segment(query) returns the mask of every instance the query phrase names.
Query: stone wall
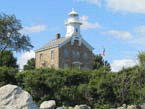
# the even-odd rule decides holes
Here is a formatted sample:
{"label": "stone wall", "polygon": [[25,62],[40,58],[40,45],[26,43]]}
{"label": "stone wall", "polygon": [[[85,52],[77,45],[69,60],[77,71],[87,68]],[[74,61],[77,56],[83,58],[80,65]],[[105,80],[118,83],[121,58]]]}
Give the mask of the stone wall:
{"label": "stone wall", "polygon": [[[39,68],[44,66],[51,67],[53,67],[58,68],[59,66],[58,67],[59,59],[58,60],[59,56],[58,57],[59,51],[58,50],[60,49],[56,48],[51,48],[53,49],[49,49],[44,51],[37,52],[35,53],[36,63],[36,68]],[[51,56],[51,50],[54,50],[54,58],[52,61]],[[39,55],[43,55],[43,59],[40,59],[41,56]],[[44,64],[45,62],[45,65]]]}
{"label": "stone wall", "polygon": [[[87,67],[87,69],[92,69],[93,55],[92,51],[91,51],[83,44],[80,46],[79,46],[77,41],[76,40],[72,46],[70,42],[68,43],[64,46],[59,49],[59,66],[60,68],[64,68],[64,64],[68,64],[68,67],[71,69],[75,68],[74,67],[72,63],[75,62],[81,62],[81,69]],[[73,57],[73,51],[78,51],[80,55],[79,57],[75,56],[77,57]],[[64,51],[66,48],[68,52],[68,56],[66,57],[64,53]],[[83,54],[85,53],[85,51],[88,56],[86,57],[88,58],[84,58]]]}

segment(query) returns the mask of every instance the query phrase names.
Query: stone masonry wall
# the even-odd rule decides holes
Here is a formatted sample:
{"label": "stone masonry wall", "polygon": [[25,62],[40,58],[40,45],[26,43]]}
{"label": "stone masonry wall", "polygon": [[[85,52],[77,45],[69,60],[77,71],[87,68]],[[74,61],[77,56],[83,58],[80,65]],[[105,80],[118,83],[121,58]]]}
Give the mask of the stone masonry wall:
{"label": "stone masonry wall", "polygon": [[[79,46],[77,41],[75,41],[74,45],[71,45],[70,41],[69,43],[68,43],[64,46],[59,49],[59,66],[60,68],[64,68],[64,63],[67,64],[68,64],[69,68],[72,69],[74,67],[72,63],[75,62],[79,61],[79,62],[83,63],[81,65],[81,69],[85,67],[87,67],[87,69],[91,69],[92,67],[93,55],[92,51],[91,51],[83,44],[80,46]],[[73,53],[72,52],[75,51],[79,51],[80,55],[79,57],[73,57]],[[68,57],[66,57],[64,53],[64,49],[67,49],[68,53]],[[86,52],[88,56],[86,57],[88,58],[84,58],[83,55],[84,52]]]}
{"label": "stone masonry wall", "polygon": [[[58,65],[59,61],[58,57],[59,59],[58,53],[59,51],[58,50],[60,49],[56,48],[51,48],[53,49],[49,49],[44,51],[37,52],[35,53],[36,61],[36,68],[39,68],[43,66],[43,63],[45,63],[44,67],[45,66],[50,67],[53,67],[58,68],[59,66]],[[51,50],[54,50],[54,58],[52,61],[51,58]],[[40,57],[41,53],[43,56],[43,57],[41,60]]]}

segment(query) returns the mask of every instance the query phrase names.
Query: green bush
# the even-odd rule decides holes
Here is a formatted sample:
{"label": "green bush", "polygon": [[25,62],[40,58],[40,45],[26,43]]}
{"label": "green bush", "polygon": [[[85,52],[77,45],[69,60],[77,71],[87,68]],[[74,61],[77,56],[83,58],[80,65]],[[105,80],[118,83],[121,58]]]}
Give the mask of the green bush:
{"label": "green bush", "polygon": [[34,100],[38,105],[44,101],[51,100],[56,100],[57,104],[57,106],[63,106],[61,105],[69,106],[73,106],[82,104],[86,104],[94,108],[104,109],[109,108],[114,108],[118,106],[120,106],[125,103],[130,105],[131,104],[141,104],[145,102],[145,69],[139,66],[136,66],[132,68],[123,69],[119,72],[118,73],[108,72],[102,68],[95,70],[86,71],[76,70],[68,70],[58,69],[58,70],[51,68],[43,68],[31,70],[27,70],[20,72],[17,73],[17,70],[13,68],[4,67],[0,67],[0,86],[7,84],[17,84],[25,90],[29,92],[32,96]]}
{"label": "green bush", "polygon": [[15,77],[18,71],[17,69],[10,67],[6,67],[5,65],[4,67],[0,67],[0,87],[7,84],[12,84],[16,85],[17,83],[17,81]]}

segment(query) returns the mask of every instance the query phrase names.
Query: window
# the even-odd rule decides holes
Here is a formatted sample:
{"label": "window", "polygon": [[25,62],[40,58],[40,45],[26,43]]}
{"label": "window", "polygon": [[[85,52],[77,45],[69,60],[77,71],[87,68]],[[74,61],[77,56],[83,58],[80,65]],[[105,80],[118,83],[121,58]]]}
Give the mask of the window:
{"label": "window", "polygon": [[72,51],[72,54],[74,58],[79,58],[80,56],[80,55],[79,51]]}
{"label": "window", "polygon": [[83,55],[83,59],[86,60],[88,59],[88,56],[86,52],[84,52]]}
{"label": "window", "polygon": [[78,29],[76,27],[76,32],[78,32]]}
{"label": "window", "polygon": [[80,56],[80,54],[78,50],[76,53],[77,58],[81,57]]}
{"label": "window", "polygon": [[75,57],[75,51],[72,51],[72,56]]}
{"label": "window", "polygon": [[64,63],[64,69],[68,69],[69,68],[68,64]]}
{"label": "window", "polygon": [[81,66],[79,62],[73,62],[73,68],[75,69],[79,69],[80,71],[81,67]]}
{"label": "window", "polygon": [[45,67],[46,66],[46,62],[42,63],[42,66]]}
{"label": "window", "polygon": [[82,70],[88,70],[88,66],[86,65],[85,64],[82,68]]}
{"label": "window", "polygon": [[44,55],[42,54],[40,54],[40,61],[44,61]]}
{"label": "window", "polygon": [[51,60],[54,60],[54,50],[51,50]]}
{"label": "window", "polygon": [[66,48],[64,50],[64,57],[68,57],[69,54]]}

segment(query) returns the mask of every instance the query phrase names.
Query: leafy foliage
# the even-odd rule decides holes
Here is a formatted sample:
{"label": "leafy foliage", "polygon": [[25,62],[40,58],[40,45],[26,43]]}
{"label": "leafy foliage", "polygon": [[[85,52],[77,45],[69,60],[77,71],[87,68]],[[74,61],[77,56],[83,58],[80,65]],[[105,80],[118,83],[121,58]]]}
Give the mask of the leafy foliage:
{"label": "leafy foliage", "polygon": [[102,58],[101,54],[97,55],[96,55],[93,62],[93,69],[98,69],[102,67],[108,68],[105,70],[110,71],[111,71],[111,69],[110,65],[107,61],[103,60],[103,56]]}
{"label": "leafy foliage", "polygon": [[25,65],[24,66],[24,70],[30,70],[35,69],[35,58],[31,58],[33,59],[28,60],[27,64]]}
{"label": "leafy foliage", "polygon": [[21,34],[20,31],[22,28],[20,21],[21,20],[15,19],[17,18],[13,15],[10,16],[5,14],[0,14],[0,29],[1,27],[0,31],[1,35],[0,33],[0,52],[2,52],[6,50],[10,51],[14,51],[29,50],[33,47],[30,42],[30,41],[29,37]]}
{"label": "leafy foliage", "polygon": [[145,52],[140,52],[138,56],[139,61],[141,66],[144,67],[145,67]]}
{"label": "leafy foliage", "polygon": [[[2,64],[1,62],[0,66],[5,66],[9,67],[18,68],[18,65],[16,64],[17,60],[13,55],[13,53],[9,51],[4,51],[3,54],[3,58],[1,59],[2,61],[1,60]],[[0,58],[2,54],[3,53],[0,53]]]}
{"label": "leafy foliage", "polygon": [[4,55],[4,52],[7,51],[19,51],[19,52],[23,50],[24,52],[24,50],[29,51],[32,47],[33,49],[33,47],[30,42],[29,36],[22,35],[20,32],[20,31],[22,28],[20,21],[21,20],[15,19],[17,18],[13,15],[10,16],[5,14],[0,14],[0,53],[1,53],[0,57],[1,55],[0,60],[0,64],[2,64],[2,59]]}
{"label": "leafy foliage", "polygon": [[115,108],[118,106],[120,106],[125,103],[130,105],[131,104],[142,104],[145,100],[145,71],[142,67],[138,66],[134,66],[136,67],[121,70],[120,72],[116,73],[105,71],[104,73],[104,69],[92,70],[88,71],[74,70],[68,70],[58,69],[58,70],[51,68],[44,68],[29,70],[22,71],[17,73],[17,70],[13,68],[4,67],[0,67],[0,86],[10,83],[13,84],[17,84],[25,90],[26,90],[32,95],[35,102],[39,104],[46,100],[52,100],[52,99],[56,100],[57,104],[57,106],[61,106],[63,105],[68,106],[72,106],[82,104],[87,104],[91,106],[93,108],[103,109],[110,108]]}
{"label": "leafy foliage", "polygon": [[7,84],[17,84],[17,81],[15,75],[16,77],[16,73],[19,71],[17,69],[10,67],[5,67],[7,66],[3,67],[0,67],[0,87]]}

